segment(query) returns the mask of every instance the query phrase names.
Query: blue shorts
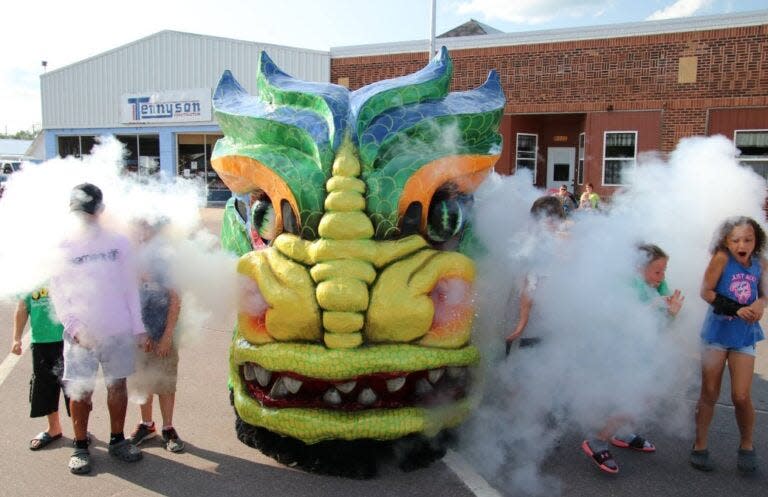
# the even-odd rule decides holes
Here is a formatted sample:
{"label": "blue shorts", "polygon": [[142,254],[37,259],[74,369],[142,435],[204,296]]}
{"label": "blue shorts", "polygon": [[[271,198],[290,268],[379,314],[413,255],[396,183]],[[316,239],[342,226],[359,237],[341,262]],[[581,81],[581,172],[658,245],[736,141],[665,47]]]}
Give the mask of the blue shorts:
{"label": "blue shorts", "polygon": [[754,344],[749,346],[737,347],[730,347],[716,342],[712,342],[704,341],[703,344],[706,349],[711,349],[729,352],[736,352],[754,356],[752,357],[756,356],[756,345]]}

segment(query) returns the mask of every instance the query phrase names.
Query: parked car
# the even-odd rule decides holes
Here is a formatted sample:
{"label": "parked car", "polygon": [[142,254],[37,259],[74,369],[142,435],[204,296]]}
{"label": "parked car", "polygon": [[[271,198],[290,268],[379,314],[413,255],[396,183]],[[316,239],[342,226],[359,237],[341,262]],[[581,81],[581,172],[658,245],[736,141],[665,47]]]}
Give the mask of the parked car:
{"label": "parked car", "polygon": [[2,166],[0,166],[0,174],[11,174],[21,169],[21,162],[2,162]]}
{"label": "parked car", "polygon": [[8,179],[8,175],[6,174],[0,174],[0,198],[1,198],[4,192],[5,188],[5,183]]}

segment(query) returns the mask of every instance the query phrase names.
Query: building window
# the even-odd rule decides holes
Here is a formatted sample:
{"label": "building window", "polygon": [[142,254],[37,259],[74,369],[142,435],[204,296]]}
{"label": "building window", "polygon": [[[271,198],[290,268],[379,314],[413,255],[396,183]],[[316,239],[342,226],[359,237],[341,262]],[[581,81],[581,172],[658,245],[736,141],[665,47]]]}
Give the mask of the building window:
{"label": "building window", "polygon": [[147,177],[152,176],[158,173],[160,168],[159,151],[159,135],[132,135],[116,135],[116,139],[122,143],[125,149],[124,164],[124,172],[135,174],[141,177]]}
{"label": "building window", "polygon": [[206,185],[208,192],[209,200],[225,200],[229,197],[230,193],[225,184],[211,166],[210,160],[216,141],[224,136],[220,134],[177,134],[177,155],[178,159],[177,170],[178,175],[185,178],[194,178]]}
{"label": "building window", "polygon": [[516,152],[516,171],[523,168],[531,170],[535,181],[536,171],[536,165],[538,134],[517,133]]}
{"label": "building window", "polygon": [[737,148],[740,152],[738,158],[741,164],[751,168],[758,174],[764,178],[768,179],[768,130],[745,130],[734,132],[734,141]]}
{"label": "building window", "polygon": [[622,185],[624,182],[624,172],[636,165],[637,131],[624,131],[620,132],[605,132],[604,139],[603,185]]}
{"label": "building window", "polygon": [[80,158],[85,155],[89,155],[93,147],[96,143],[96,136],[58,136],[58,153],[60,157],[74,156],[75,157]]}
{"label": "building window", "polygon": [[585,146],[585,133],[579,133],[578,150],[577,176],[577,184],[583,184],[584,180],[584,168]]}

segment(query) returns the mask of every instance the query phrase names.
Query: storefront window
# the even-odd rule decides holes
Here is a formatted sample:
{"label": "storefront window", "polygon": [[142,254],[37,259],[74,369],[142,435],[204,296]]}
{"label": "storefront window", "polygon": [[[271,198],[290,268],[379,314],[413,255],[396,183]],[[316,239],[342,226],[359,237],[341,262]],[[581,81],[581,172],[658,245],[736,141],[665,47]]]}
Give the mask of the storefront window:
{"label": "storefront window", "polygon": [[58,153],[60,157],[74,156],[78,158],[90,154],[91,150],[96,143],[96,139],[95,136],[58,136]]}
{"label": "storefront window", "polygon": [[516,156],[516,170],[523,168],[531,170],[534,174],[534,180],[535,182],[536,160],[538,135],[533,134],[517,133]]}
{"label": "storefront window", "polygon": [[135,174],[141,177],[149,177],[158,173],[160,168],[159,155],[159,135],[117,135],[116,137],[124,146],[126,154],[124,157],[124,172],[131,174]]}
{"label": "storefront window", "polygon": [[768,179],[768,130],[750,130],[746,131],[735,131],[735,144],[740,153],[738,157],[741,164],[751,168],[764,178]]}
{"label": "storefront window", "polygon": [[210,160],[216,141],[224,136],[219,134],[178,134],[177,139],[178,148],[177,153],[178,161],[177,174],[182,177],[190,179],[196,179],[205,184],[207,188],[209,201],[226,201],[231,194],[224,183],[210,164]]}
{"label": "storefront window", "polygon": [[636,154],[637,132],[633,131],[628,132],[606,132],[605,136],[603,178],[603,184],[608,185],[619,185],[623,184],[623,172],[636,165]]}

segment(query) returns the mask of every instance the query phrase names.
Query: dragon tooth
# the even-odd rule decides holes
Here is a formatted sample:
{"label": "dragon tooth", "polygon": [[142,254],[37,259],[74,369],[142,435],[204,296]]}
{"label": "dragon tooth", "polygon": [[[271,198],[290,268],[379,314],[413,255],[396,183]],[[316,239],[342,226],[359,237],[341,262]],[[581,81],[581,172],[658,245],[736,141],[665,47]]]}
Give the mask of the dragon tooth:
{"label": "dragon tooth", "polygon": [[455,380],[457,379],[461,379],[465,377],[467,373],[467,371],[465,367],[452,366],[447,368],[447,373],[449,377]]}
{"label": "dragon tooth", "polygon": [[407,379],[403,376],[394,378],[386,380],[386,385],[389,392],[392,393],[399,391],[404,385]]}
{"label": "dragon tooth", "polygon": [[287,376],[283,376],[283,382],[288,391],[293,394],[296,394],[302,386],[303,382],[294,378]]}
{"label": "dragon tooth", "polygon": [[338,391],[334,388],[329,388],[323,396],[323,400],[327,403],[332,405],[336,405],[340,404],[342,400],[340,395]]}
{"label": "dragon tooth", "polygon": [[255,366],[255,377],[258,382],[262,387],[266,387],[269,383],[271,379],[272,373],[264,368],[260,366]]}
{"label": "dragon tooth", "polygon": [[364,388],[360,393],[357,399],[359,403],[367,406],[372,404],[377,401],[377,397],[373,390],[369,388]]}
{"label": "dragon tooth", "polygon": [[356,385],[356,381],[351,381],[336,385],[336,389],[337,389],[343,393],[347,394],[351,392],[355,387]]}
{"label": "dragon tooth", "polygon": [[426,395],[430,393],[434,390],[431,384],[425,379],[421,378],[416,384],[415,389],[416,394],[422,396]]}
{"label": "dragon tooth", "polygon": [[257,377],[256,375],[255,366],[251,363],[245,363],[243,367],[243,376],[246,381],[253,381]]}
{"label": "dragon tooth", "polygon": [[428,370],[428,378],[430,383],[434,384],[438,382],[442,377],[445,371],[442,367],[438,369]]}
{"label": "dragon tooth", "polygon": [[274,399],[278,398],[282,398],[288,395],[288,390],[283,382],[284,378],[282,377],[276,380],[271,389],[269,393],[269,396]]}

